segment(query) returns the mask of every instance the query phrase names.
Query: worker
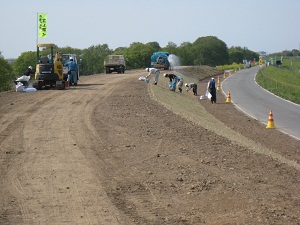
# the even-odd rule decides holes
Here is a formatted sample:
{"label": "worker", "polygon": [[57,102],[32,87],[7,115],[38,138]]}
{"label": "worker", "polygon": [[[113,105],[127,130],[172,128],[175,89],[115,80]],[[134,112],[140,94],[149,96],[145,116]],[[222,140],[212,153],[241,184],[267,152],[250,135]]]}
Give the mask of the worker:
{"label": "worker", "polygon": [[172,91],[176,91],[176,85],[179,80],[179,78],[174,74],[164,74],[164,78],[165,77],[169,78],[170,82],[169,81],[169,86]]}
{"label": "worker", "polygon": [[150,78],[151,75],[155,75],[154,80],[154,85],[157,85],[160,72],[158,69],[154,68],[146,68],[147,73],[148,71],[148,76],[147,74],[146,78]]}
{"label": "worker", "polygon": [[76,62],[74,62],[72,57],[70,57],[70,61],[64,64],[64,66],[68,66],[68,71],[69,69],[68,76],[67,81],[68,81],[71,86],[73,81],[74,82],[74,86],[77,86],[77,76],[78,66]]}
{"label": "worker", "polygon": [[207,89],[211,95],[211,101],[212,105],[214,103],[216,103],[216,84],[214,78],[210,78],[212,79],[208,82]]}
{"label": "worker", "polygon": [[169,79],[171,83],[176,76],[175,74],[164,74],[164,77],[169,78]]}
{"label": "worker", "polygon": [[32,66],[30,66],[25,70],[24,75],[29,76],[32,74],[34,74],[34,72],[32,70]]}
{"label": "worker", "polygon": [[193,91],[193,93],[196,97],[197,95],[197,84],[195,83],[188,83],[190,84],[186,83],[185,82],[185,87],[187,87],[186,91],[188,92],[191,88]]}
{"label": "worker", "polygon": [[177,86],[179,90],[180,93],[182,93],[183,79],[184,78],[179,77],[179,82],[178,80]]}

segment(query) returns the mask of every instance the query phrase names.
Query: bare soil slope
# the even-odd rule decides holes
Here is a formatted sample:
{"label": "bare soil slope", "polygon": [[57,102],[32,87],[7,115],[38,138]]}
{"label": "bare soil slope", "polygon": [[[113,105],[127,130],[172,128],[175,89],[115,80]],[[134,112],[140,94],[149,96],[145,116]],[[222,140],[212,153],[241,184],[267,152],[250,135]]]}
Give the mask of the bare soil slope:
{"label": "bare soil slope", "polygon": [[[266,130],[264,126],[253,120],[246,117],[231,105],[225,104],[225,97],[218,93],[218,104],[212,105],[207,101],[201,101],[187,93],[177,93],[165,92],[164,82],[161,77],[158,86],[138,81],[138,77],[145,75],[145,71],[128,71],[127,74],[95,75],[81,78],[80,85],[67,91],[50,90],[33,93],[17,93],[13,92],[0,94],[0,189],[0,224],[141,224],[300,224],[299,163],[300,142],[275,130]],[[193,110],[188,107],[181,107],[182,111],[166,102],[160,101],[159,91],[166,94],[173,94],[192,102],[199,108],[199,119],[193,117]],[[206,81],[199,81],[199,89],[205,88]],[[210,126],[202,121],[208,121],[220,126]]]}

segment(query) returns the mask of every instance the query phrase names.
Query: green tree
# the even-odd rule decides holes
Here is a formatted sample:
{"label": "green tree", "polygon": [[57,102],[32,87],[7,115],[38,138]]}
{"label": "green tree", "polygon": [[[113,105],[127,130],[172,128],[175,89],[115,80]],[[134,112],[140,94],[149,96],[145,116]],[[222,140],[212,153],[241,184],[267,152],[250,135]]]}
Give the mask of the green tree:
{"label": "green tree", "polygon": [[161,50],[161,48],[158,42],[149,42],[145,45],[147,45],[151,47],[153,52],[157,52]]}
{"label": "green tree", "polygon": [[243,48],[239,46],[232,46],[229,50],[229,62],[230,64],[235,63],[240,64],[238,63],[243,63],[243,60],[251,61],[255,58],[258,62],[259,54],[250,50],[249,50],[245,47]]}
{"label": "green tree", "polygon": [[177,45],[173,42],[170,41],[166,46],[166,47],[163,48],[163,51],[168,52],[171,54],[172,54],[176,55],[177,53]]}
{"label": "green tree", "polygon": [[72,54],[76,54],[77,60],[79,60],[82,54],[82,50],[81,49],[73,48],[68,46],[66,47],[62,47],[55,49],[54,55],[56,52],[60,52],[62,54],[67,54],[71,53]]}
{"label": "green tree", "polygon": [[36,52],[28,51],[29,52],[24,52],[17,58],[13,64],[13,73],[15,76],[19,76],[24,74],[25,70],[29,67],[27,66],[32,66],[33,70],[34,71],[35,71],[36,61]]}
{"label": "green tree", "polygon": [[244,59],[251,61],[254,59],[257,61],[259,60],[259,54],[256,52],[252,51],[245,47],[244,48]]}
{"label": "green tree", "polygon": [[177,48],[177,52],[176,54],[180,59],[181,65],[185,65],[187,66],[194,65],[192,51],[192,47],[193,47],[192,43],[188,42],[184,42]]}
{"label": "green tree", "polygon": [[223,65],[228,63],[229,57],[227,45],[216,37],[212,36],[205,36],[207,37],[202,37],[197,39],[193,44],[192,51],[192,56],[194,59],[194,64],[197,65],[208,65],[210,66]]}
{"label": "green tree", "polygon": [[244,50],[240,47],[231,47],[229,50],[229,64],[231,64],[235,62],[236,63],[242,63],[244,59],[247,59],[243,56],[245,56]]}
{"label": "green tree", "polygon": [[13,70],[11,66],[8,62],[9,61],[5,60],[0,51],[0,91],[6,91],[11,90],[12,86],[13,77],[12,74],[12,70]]}
{"label": "green tree", "polygon": [[126,51],[127,47],[119,47],[115,49],[113,53],[113,54],[117,55],[121,55]]}
{"label": "green tree", "polygon": [[104,71],[104,61],[105,57],[111,54],[113,50],[109,49],[109,48],[107,44],[103,44],[103,45],[90,46],[89,48],[83,50],[81,55],[82,63],[81,67],[83,75],[90,75],[94,74],[103,73]]}
{"label": "green tree", "polygon": [[153,53],[153,48],[150,46],[149,45],[138,42],[133,42],[135,43],[132,43],[128,49],[127,49],[125,57],[126,58],[128,59],[127,66],[128,69],[132,69],[145,68],[150,66],[151,60],[151,56]]}

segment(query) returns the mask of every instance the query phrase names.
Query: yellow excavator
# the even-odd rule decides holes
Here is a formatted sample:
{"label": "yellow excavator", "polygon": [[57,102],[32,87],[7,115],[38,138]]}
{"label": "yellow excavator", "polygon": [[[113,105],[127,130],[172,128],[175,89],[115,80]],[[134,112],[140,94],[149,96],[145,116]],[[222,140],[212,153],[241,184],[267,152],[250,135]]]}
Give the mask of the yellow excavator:
{"label": "yellow excavator", "polygon": [[[50,43],[48,44],[37,44],[37,62],[36,66],[35,79],[32,86],[39,90],[43,89],[44,88],[49,88],[54,87],[54,88],[62,90],[66,88],[66,82],[63,78],[63,69],[62,58],[61,53],[57,52],[56,53],[54,57],[53,51],[55,44]],[[47,56],[41,56],[41,49],[48,49],[50,48],[51,53]]]}

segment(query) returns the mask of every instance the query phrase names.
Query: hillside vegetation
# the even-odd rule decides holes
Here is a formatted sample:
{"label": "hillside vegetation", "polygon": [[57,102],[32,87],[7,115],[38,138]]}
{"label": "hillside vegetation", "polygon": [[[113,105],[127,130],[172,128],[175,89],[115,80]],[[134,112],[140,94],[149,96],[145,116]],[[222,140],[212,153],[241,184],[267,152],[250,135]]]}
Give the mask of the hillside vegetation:
{"label": "hillside vegetation", "polygon": [[285,99],[289,100],[298,104],[300,104],[300,58],[284,58],[281,66],[275,66],[271,65],[262,67],[257,76],[257,81],[262,87],[279,96]]}

